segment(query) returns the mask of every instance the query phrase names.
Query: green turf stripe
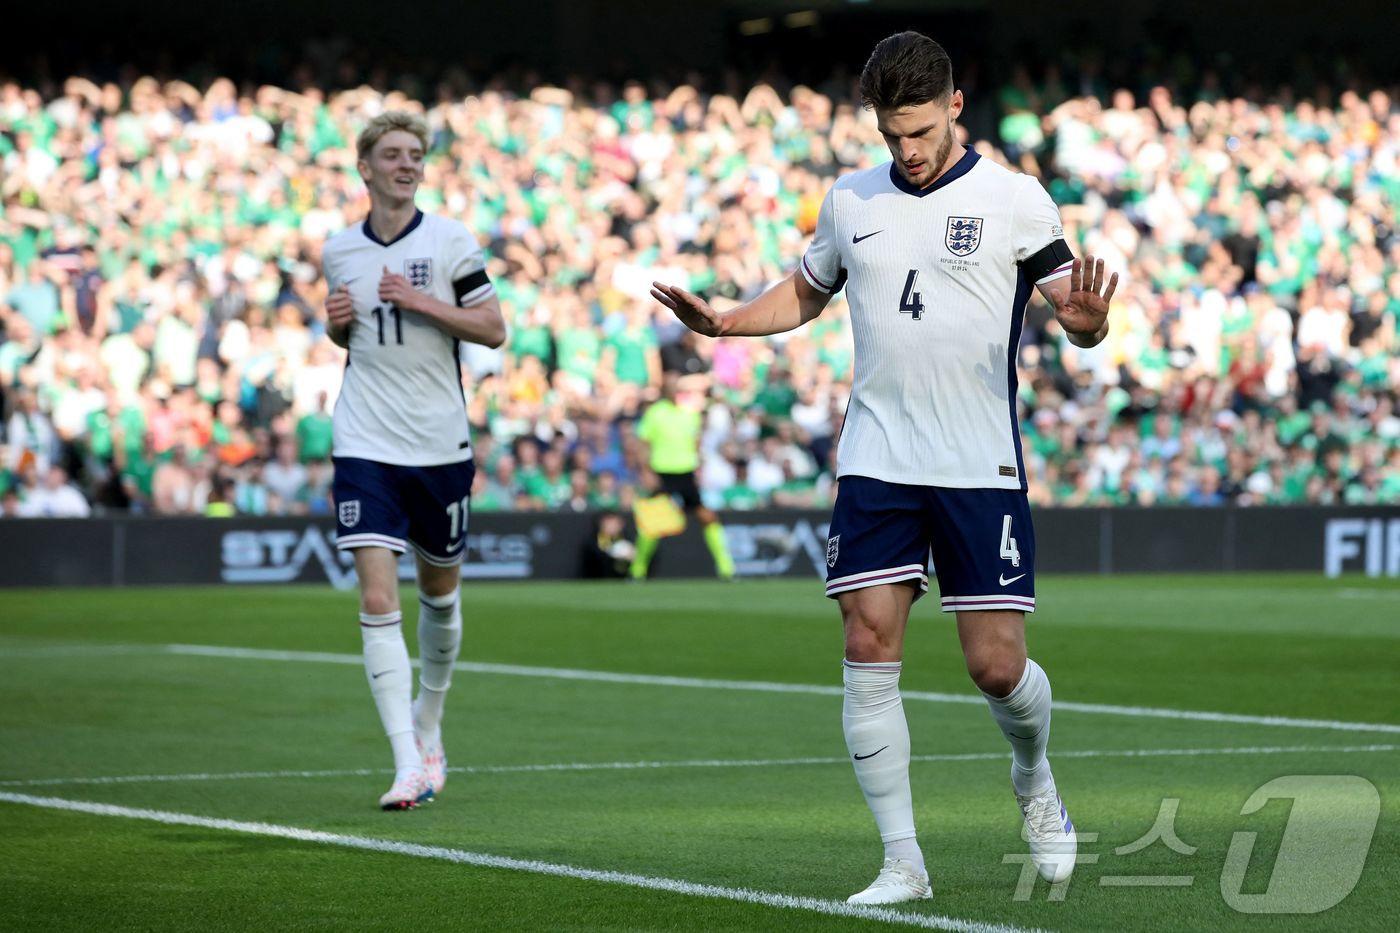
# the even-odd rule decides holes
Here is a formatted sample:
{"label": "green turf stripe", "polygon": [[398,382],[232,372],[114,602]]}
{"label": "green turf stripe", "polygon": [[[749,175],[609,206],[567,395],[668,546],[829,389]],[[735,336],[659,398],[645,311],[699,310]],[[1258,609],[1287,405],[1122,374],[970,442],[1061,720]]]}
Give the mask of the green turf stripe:
{"label": "green turf stripe", "polygon": [[528,860],[428,845],[339,834],[291,826],[233,820],[59,798],[0,792],[0,802],[67,811],[258,835],[493,868],[572,878],[707,898],[715,898],[783,909],[794,909],[835,916],[875,920],[893,924],[964,933],[1042,933],[1036,930],[919,913],[908,913],[887,908],[854,906],[838,901],[788,895],[605,870],[600,870],[535,860]]}
{"label": "green turf stripe", "polygon": [[[474,775],[555,772],[623,771],[680,768],[736,768],[791,767],[846,764],[846,757],[804,757],[773,759],[711,759],[591,762],[564,762],[508,765],[448,767],[448,772]],[[125,775],[2,780],[0,786],[22,787],[156,783],[188,783],[228,780],[316,779],[342,777],[358,777],[395,773],[393,768],[377,769],[284,770]],[[1400,744],[1373,744],[1357,746],[1251,746],[1244,747],[1082,750],[1056,750],[1054,758],[1134,758],[1189,757],[1220,755],[1251,756],[1286,754],[1308,754],[1379,753],[1400,751]],[[1008,752],[987,752],[920,755],[911,756],[911,763],[975,762],[1007,759]]]}
{"label": "green turf stripe", "polygon": [[[475,673],[688,688],[810,694],[840,697],[845,690],[838,686],[759,681],[730,680],[473,662],[457,662],[453,669]],[[1157,718],[1294,728],[1400,734],[1400,724],[1353,722],[1135,706],[1126,706],[1054,700],[1054,711],[1147,718]],[[171,644],[156,649],[179,655],[273,661],[350,664],[361,665],[364,659],[358,654],[257,649],[226,646]],[[947,703],[982,705],[986,701],[981,696],[920,691],[902,691],[902,699]]]}

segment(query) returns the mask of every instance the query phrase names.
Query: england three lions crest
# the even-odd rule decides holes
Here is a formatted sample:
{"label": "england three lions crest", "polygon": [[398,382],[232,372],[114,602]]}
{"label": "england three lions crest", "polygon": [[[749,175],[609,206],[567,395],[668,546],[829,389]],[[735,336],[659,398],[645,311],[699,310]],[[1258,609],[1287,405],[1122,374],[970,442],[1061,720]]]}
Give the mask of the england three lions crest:
{"label": "england three lions crest", "polygon": [[432,280],[431,259],[426,258],[404,260],[405,277],[413,288],[420,290],[428,288]]}
{"label": "england three lions crest", "polygon": [[975,252],[980,244],[983,222],[983,218],[962,216],[949,216],[945,236],[945,244],[948,250],[956,256],[963,257]]}

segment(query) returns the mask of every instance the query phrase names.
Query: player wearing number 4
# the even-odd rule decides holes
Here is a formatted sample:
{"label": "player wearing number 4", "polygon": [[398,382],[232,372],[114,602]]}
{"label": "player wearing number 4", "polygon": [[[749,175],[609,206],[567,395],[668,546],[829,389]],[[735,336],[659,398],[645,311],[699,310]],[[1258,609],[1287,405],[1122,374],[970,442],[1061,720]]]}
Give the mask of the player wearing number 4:
{"label": "player wearing number 4", "polygon": [[840,604],[845,636],[843,728],[856,775],[884,843],[886,859],[873,884],[849,899],[854,903],[882,904],[928,898],[932,889],[916,835],[909,780],[910,741],[899,690],[905,629],[911,605],[925,590],[931,552],[944,611],[954,613],[967,668],[1012,748],[1011,778],[1035,865],[1049,881],[1065,880],[1075,866],[1076,838],[1046,757],[1052,693],[1045,672],[1026,656],[1024,619],[1035,608],[1034,545],[1016,413],[1016,358],[1024,308],[1034,287],[1050,302],[1071,343],[1091,348],[1108,334],[1107,312],[1118,276],[1105,281],[1102,261],[1074,259],[1064,240],[1057,209],[1036,178],[1012,172],[958,143],[954,126],[964,106],[945,50],[926,36],[907,31],[880,41],[861,73],[862,102],[873,110],[894,162],[846,175],[836,182],[821,205],[816,232],[798,271],[757,298],[723,315],[685,290],[656,283],[652,295],[703,336],[760,336],[788,331],[817,318],[834,293],[845,287],[855,343],[854,381],[838,456],[839,486],[827,549],[827,594]]}
{"label": "player wearing number 4", "polygon": [[[331,292],[326,304],[329,336],[348,351],[344,382],[333,413],[334,500],[337,506],[339,549],[352,551],[360,587],[360,614],[366,675],[393,753],[396,778],[378,803],[386,810],[411,809],[441,791],[447,774],[441,735],[443,705],[462,636],[459,584],[474,470],[459,355],[462,341],[497,347],[505,341],[505,325],[476,240],[461,223],[417,211],[413,200],[422,178],[429,131],[420,116],[389,111],[372,119],[357,138],[358,169],[369,191],[371,207],[367,220],[330,238],[323,250],[324,273]],[[412,699],[412,672],[402,631],[398,589],[398,558],[411,547],[415,553],[419,599],[420,690]]]}

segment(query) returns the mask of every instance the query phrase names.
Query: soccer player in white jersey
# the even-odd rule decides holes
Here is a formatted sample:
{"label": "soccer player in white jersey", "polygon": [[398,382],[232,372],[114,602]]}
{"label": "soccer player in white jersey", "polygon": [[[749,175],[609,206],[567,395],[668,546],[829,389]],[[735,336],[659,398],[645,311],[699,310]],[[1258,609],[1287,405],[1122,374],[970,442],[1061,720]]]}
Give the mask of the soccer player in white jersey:
{"label": "soccer player in white jersey", "polygon": [[827,595],[839,601],[845,632],[843,728],[856,775],[885,845],[885,860],[873,884],[849,899],[854,903],[887,904],[931,897],[931,886],[916,836],[909,780],[910,740],[899,690],[904,635],[911,605],[927,588],[927,563],[931,553],[944,611],[954,613],[968,670],[1012,748],[1012,786],[1039,873],[1053,882],[1069,877],[1077,843],[1046,758],[1052,696],[1045,672],[1026,655],[1024,618],[1034,607],[1034,545],[1017,420],[1015,363],[1025,305],[1034,286],[1047,299],[1071,342],[1089,348],[1104,339],[1116,274],[1105,287],[1102,261],[1075,259],[1064,241],[1057,209],[1037,180],[1002,167],[956,142],[955,123],[964,106],[947,55],[937,42],[907,31],[880,41],[861,73],[862,102],[873,110],[894,162],[840,177],[821,205],[817,229],[798,271],[748,303],[722,315],[685,290],[656,283],[652,295],[703,336],[766,335],[791,330],[817,317],[835,292],[845,287],[855,345],[854,382],[838,457],[839,485],[827,549]]}
{"label": "soccer player in white jersey", "polygon": [[[394,756],[395,779],[379,803],[384,810],[411,809],[442,790],[447,770],[441,737],[442,707],[461,639],[459,584],[474,469],[459,356],[462,341],[497,347],[505,341],[505,324],[476,239],[461,223],[417,210],[414,198],[422,178],[429,131],[420,116],[388,111],[371,120],[357,139],[358,168],[372,201],[367,220],[328,239],[323,251],[324,273],[331,293],[326,304],[329,337],[348,351],[344,382],[333,413],[334,498],[337,508],[339,549],[352,550],[360,588],[360,621],[367,679]],[[410,662],[402,633],[398,586],[398,558],[411,547],[415,553],[419,599],[420,689],[413,700]]]}

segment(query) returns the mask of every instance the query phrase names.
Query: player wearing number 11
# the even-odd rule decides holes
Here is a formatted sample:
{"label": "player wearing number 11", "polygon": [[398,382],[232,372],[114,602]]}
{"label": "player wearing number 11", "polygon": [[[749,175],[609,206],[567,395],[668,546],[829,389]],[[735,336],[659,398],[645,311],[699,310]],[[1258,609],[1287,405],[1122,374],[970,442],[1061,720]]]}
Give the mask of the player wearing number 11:
{"label": "player wearing number 11", "polygon": [[759,336],[788,331],[814,319],[844,285],[854,338],[854,380],[838,455],[839,487],[827,545],[827,595],[840,601],[845,637],[843,728],[856,775],[884,843],[885,861],[873,884],[849,899],[854,903],[881,904],[928,898],[932,891],[915,827],[909,780],[910,741],[899,690],[905,630],[911,605],[926,589],[930,553],[937,575],[943,611],[954,613],[968,670],[1012,748],[1012,786],[1038,870],[1052,882],[1067,878],[1074,866],[1077,841],[1046,758],[1052,696],[1045,672],[1025,654],[1025,615],[1035,608],[1034,547],[1016,413],[1016,359],[1023,313],[1033,288],[1040,289],[1072,343],[1088,347],[1104,339],[1116,274],[1105,285],[1102,261],[1075,259],[1064,240],[1057,209],[1037,179],[1007,169],[957,142],[955,125],[964,105],[947,55],[936,41],[909,31],[879,42],[859,81],[864,104],[873,110],[894,162],[840,177],[821,205],[816,232],[797,272],[752,301],[720,316],[701,297],[657,283],[652,295],[696,332],[709,336]]}
{"label": "player wearing number 11", "polygon": [[[447,771],[440,730],[444,701],[461,638],[459,583],[474,470],[459,355],[462,341],[496,347],[505,341],[505,324],[476,239],[461,223],[418,211],[413,200],[422,178],[429,131],[420,116],[388,111],[372,119],[357,138],[358,168],[372,202],[367,220],[332,237],[323,248],[323,266],[330,293],[326,306],[329,337],[348,351],[344,381],[333,415],[334,498],[337,508],[339,549],[353,551],[360,588],[360,619],[367,679],[393,752],[396,778],[378,803],[386,810],[410,809],[441,791]],[[415,552],[419,600],[420,690],[413,700],[411,669],[402,630],[398,591],[398,558],[411,546]]]}

